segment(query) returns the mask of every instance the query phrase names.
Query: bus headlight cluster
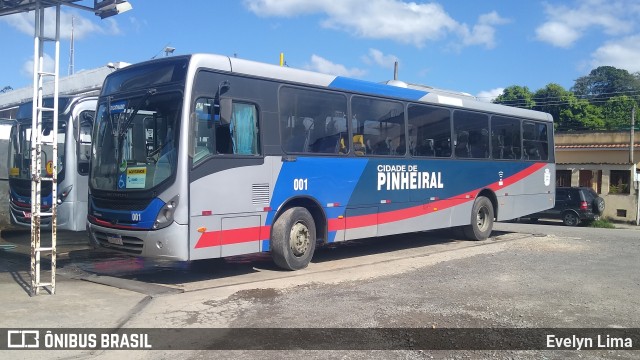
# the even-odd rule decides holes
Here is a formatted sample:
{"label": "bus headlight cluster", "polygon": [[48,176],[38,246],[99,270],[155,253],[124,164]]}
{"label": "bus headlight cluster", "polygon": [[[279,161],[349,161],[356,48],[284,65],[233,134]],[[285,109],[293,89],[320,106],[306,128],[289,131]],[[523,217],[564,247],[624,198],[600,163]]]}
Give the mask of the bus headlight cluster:
{"label": "bus headlight cluster", "polygon": [[70,185],[68,186],[58,194],[57,204],[61,204],[66,198],[70,193],[72,189],[73,185]]}
{"label": "bus headlight cluster", "polygon": [[172,223],[173,221],[175,209],[177,208],[179,201],[179,195],[177,195],[170,200],[161,208],[155,221],[153,227],[155,229],[160,229],[166,227]]}

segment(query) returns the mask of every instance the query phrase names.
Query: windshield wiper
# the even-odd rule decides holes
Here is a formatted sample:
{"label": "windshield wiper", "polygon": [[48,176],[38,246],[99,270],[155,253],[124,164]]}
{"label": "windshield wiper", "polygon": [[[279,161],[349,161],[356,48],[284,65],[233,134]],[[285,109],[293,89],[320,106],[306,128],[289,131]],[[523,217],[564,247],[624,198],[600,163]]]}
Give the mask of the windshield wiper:
{"label": "windshield wiper", "polygon": [[107,102],[106,107],[107,105],[106,111],[109,123],[110,123],[111,127],[111,131],[112,135],[118,134],[117,133],[117,129],[114,125],[113,120],[113,118],[111,114],[111,96],[107,96]]}
{"label": "windshield wiper", "polygon": [[153,88],[148,90],[146,94],[143,97],[138,103],[133,111],[125,121],[123,126],[119,127],[118,133],[118,137],[120,138],[124,136],[124,134],[130,125],[133,120],[133,119],[137,114],[141,108],[142,106],[150,96],[155,95],[157,91],[155,88]]}

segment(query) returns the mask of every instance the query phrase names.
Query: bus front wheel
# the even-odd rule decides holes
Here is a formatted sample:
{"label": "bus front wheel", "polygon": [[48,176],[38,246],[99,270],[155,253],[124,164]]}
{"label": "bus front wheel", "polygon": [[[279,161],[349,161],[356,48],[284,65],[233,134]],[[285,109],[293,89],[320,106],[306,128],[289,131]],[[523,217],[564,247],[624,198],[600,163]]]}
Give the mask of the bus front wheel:
{"label": "bus front wheel", "polygon": [[472,210],[471,219],[471,224],[464,227],[464,233],[467,239],[477,241],[486,239],[491,235],[494,218],[494,212],[493,205],[487,197],[481,196],[475,200]]}
{"label": "bus front wheel", "polygon": [[307,267],[314,253],[316,244],[316,230],[313,218],[307,209],[300,207],[292,207],[280,215],[273,225],[271,243],[272,258],[279,267],[289,270],[298,270]]}

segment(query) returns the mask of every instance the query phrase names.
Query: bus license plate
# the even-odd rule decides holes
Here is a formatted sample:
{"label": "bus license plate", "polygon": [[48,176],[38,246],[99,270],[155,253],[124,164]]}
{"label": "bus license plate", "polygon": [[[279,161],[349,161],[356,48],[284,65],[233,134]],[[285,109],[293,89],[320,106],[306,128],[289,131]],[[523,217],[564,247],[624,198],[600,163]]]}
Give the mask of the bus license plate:
{"label": "bus license plate", "polygon": [[123,245],[123,241],[121,235],[108,235],[107,238],[108,243],[121,246]]}

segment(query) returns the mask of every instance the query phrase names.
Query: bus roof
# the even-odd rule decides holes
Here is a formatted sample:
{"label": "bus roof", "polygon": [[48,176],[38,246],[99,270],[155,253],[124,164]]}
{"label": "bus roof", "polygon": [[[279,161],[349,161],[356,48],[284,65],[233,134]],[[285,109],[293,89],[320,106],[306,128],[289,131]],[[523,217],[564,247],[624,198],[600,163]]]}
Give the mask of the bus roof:
{"label": "bus roof", "polygon": [[167,61],[184,61],[185,57],[190,58],[189,72],[193,73],[200,68],[207,68],[287,82],[314,86],[365,94],[382,96],[422,103],[451,106],[463,109],[473,110],[552,122],[552,116],[548,113],[484,102],[479,101],[469,94],[433,88],[427,86],[411,84],[404,86],[402,82],[392,81],[388,83],[378,83],[340,76],[324,74],[305,70],[279,66],[220,55],[210,54],[193,54],[152,60],[127,67],[124,71],[154,62]]}
{"label": "bus roof", "polygon": [[[69,111],[71,106],[79,100],[92,97],[97,98],[97,95],[90,95],[84,94],[82,95],[64,95],[58,97],[58,106],[60,115],[64,114]],[[21,122],[25,120],[31,121],[32,117],[33,102],[31,101],[20,104],[16,116],[17,121]],[[43,103],[45,107],[53,107],[53,97],[43,97]]]}

